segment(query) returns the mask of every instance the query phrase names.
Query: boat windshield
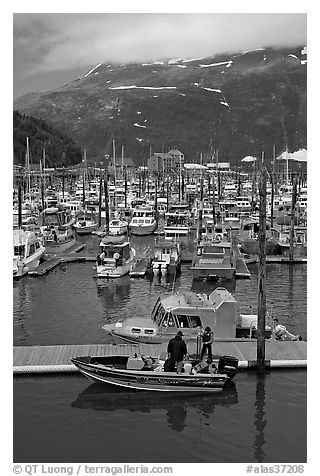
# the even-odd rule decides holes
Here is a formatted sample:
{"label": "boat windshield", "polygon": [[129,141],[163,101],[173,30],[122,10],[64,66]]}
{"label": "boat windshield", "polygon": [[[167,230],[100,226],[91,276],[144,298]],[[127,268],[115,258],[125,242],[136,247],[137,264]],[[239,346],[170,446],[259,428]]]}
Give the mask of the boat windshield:
{"label": "boat windshield", "polygon": [[191,315],[179,314],[176,316],[178,323],[178,327],[183,328],[195,328],[200,327],[202,326],[200,316],[195,315]]}
{"label": "boat windshield", "polygon": [[157,301],[152,312],[151,318],[155,321],[157,325],[160,325],[161,320],[165,313],[165,311],[160,301],[160,299]]}

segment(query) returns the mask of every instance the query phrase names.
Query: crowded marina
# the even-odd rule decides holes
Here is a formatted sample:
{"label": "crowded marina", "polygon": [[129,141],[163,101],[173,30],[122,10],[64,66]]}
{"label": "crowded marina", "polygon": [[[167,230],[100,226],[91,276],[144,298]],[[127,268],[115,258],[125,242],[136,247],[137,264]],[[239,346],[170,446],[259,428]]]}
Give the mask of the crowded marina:
{"label": "crowded marina", "polygon": [[[184,340],[193,346],[192,362],[188,356],[178,374],[193,371],[200,362],[200,344],[204,328],[209,326],[214,336],[214,348],[219,342],[225,344],[224,354],[215,356],[216,364],[208,362],[213,379],[223,371],[218,359],[225,355],[237,355],[235,368],[254,368],[258,359],[252,359],[252,343],[256,343],[259,330],[259,310],[253,311],[257,303],[253,301],[249,315],[240,310],[234,296],[226,288],[230,282],[243,278],[251,279],[250,264],[261,262],[261,225],[265,228],[265,263],[307,263],[307,191],[306,172],[293,161],[290,174],[282,153],[278,160],[274,159],[271,170],[266,170],[262,158],[248,157],[234,170],[226,163],[221,163],[213,157],[204,164],[201,155],[199,162],[185,163],[183,154],[175,148],[172,153],[175,171],[164,171],[160,153],[156,155],[159,167],[153,171],[154,158],[150,156],[149,167],[128,168],[118,160],[114,160],[114,166],[107,166],[108,157],[98,165],[91,166],[85,159],[77,168],[61,169],[31,168],[29,162],[14,171],[13,209],[14,256],[13,279],[41,278],[63,264],[85,262],[94,267],[96,279],[111,282],[127,275],[131,279],[139,277],[141,287],[148,278],[170,283],[173,293],[168,297],[159,296],[148,319],[136,315],[101,326],[101,330],[114,344],[135,345],[135,355],[142,354],[141,345],[153,345],[151,358],[157,362],[157,371],[164,372],[165,359],[158,361],[169,340],[182,330]],[[275,343],[273,359],[264,359],[264,366],[270,366],[270,360],[285,368],[306,366],[306,342],[281,323],[281,317],[264,310],[263,339]],[[42,361],[34,365],[23,359],[13,368],[16,373],[50,371],[50,349],[42,348]],[[189,292],[180,295],[175,289],[175,282],[184,270],[183,264],[189,268],[192,278]],[[194,282],[211,286],[207,292],[193,292]],[[82,371],[82,356],[71,355],[72,362]],[[77,370],[65,362],[55,367],[56,371]],[[78,242],[80,236],[95,242],[94,249],[87,250],[87,242]],[[267,174],[265,190],[261,192],[261,178],[265,169]],[[209,367],[204,365],[201,375],[209,373]],[[265,201],[265,217],[259,205]],[[105,368],[114,367],[107,358]],[[123,361],[125,356],[110,354]],[[153,236],[146,246],[142,241]],[[169,387],[165,385],[165,391],[177,391]],[[97,369],[88,370],[91,377]],[[230,342],[242,349],[230,347]],[[142,375],[134,375],[138,382]],[[289,354],[285,351],[291,342]],[[204,391],[201,386],[194,391]]]}

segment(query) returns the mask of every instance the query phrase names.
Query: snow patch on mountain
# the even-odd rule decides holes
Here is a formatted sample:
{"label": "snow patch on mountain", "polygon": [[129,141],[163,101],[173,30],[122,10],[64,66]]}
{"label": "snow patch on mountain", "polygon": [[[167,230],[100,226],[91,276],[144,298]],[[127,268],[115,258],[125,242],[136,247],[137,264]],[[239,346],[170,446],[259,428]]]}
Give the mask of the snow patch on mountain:
{"label": "snow patch on mountain", "polygon": [[223,92],[219,89],[213,89],[205,87],[204,87],[200,89],[203,89],[214,92],[220,93]]}
{"label": "snow patch on mountain", "polygon": [[176,89],[176,87],[175,86],[169,87],[153,87],[143,86],[130,85],[126,86],[123,86],[111,87],[108,89],[113,90],[117,90],[134,89],[138,89],[155,90],[169,90]]}
{"label": "snow patch on mountain", "polygon": [[102,63],[101,63],[97,65],[93,68],[87,73],[82,77],[86,78],[87,77],[99,67],[100,67]]}
{"label": "snow patch on mountain", "polygon": [[293,54],[290,54],[287,56],[292,57],[296,59],[298,59],[298,57],[297,56]]}
{"label": "snow patch on mountain", "polygon": [[222,62],[207,64],[200,64],[199,67],[204,68],[212,67],[216,66],[227,65],[226,67],[230,67],[232,63],[232,61],[225,61],[227,62]]}
{"label": "snow patch on mountain", "polygon": [[206,57],[201,57],[197,58],[189,59],[185,59],[181,62],[185,63],[195,61],[204,59]]}
{"label": "snow patch on mountain", "polygon": [[307,60],[301,60],[301,65],[307,64]]}
{"label": "snow patch on mountain", "polygon": [[244,55],[251,52],[262,51],[266,50],[266,48],[257,48],[255,49],[247,50],[243,52],[242,51],[242,55]]}
{"label": "snow patch on mountain", "polygon": [[229,108],[230,108],[229,104],[226,102],[220,101],[220,104],[227,106]]}
{"label": "snow patch on mountain", "polygon": [[146,126],[138,124],[139,123],[134,123],[134,126],[137,127],[142,128],[146,128]]}

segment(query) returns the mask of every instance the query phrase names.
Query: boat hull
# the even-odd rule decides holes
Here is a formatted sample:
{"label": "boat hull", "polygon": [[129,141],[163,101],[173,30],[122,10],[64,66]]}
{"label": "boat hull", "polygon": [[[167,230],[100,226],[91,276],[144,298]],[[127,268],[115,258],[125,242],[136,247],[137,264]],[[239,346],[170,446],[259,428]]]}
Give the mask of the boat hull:
{"label": "boat hull", "polygon": [[98,225],[97,224],[93,225],[80,227],[74,227],[77,234],[78,235],[86,235],[90,234],[95,230],[96,230]]}
{"label": "boat hull", "polygon": [[29,273],[27,272],[34,270],[38,265],[39,267],[40,260],[43,255],[45,250],[44,249],[44,248],[41,250],[32,257],[26,259],[22,264],[22,266],[18,266],[14,261],[13,270],[13,278],[17,279]]}
{"label": "boat hull", "polygon": [[[121,370],[99,364],[94,365],[83,361],[78,358],[73,358],[72,362],[85,376],[94,382],[138,390],[165,392],[185,392],[210,393],[221,392],[226,385],[228,378],[226,374],[202,374],[190,375],[173,372],[140,371],[130,370]],[[87,357],[88,362],[95,359]]]}
{"label": "boat hull", "polygon": [[68,250],[73,246],[74,246],[76,242],[76,238],[74,236],[72,239],[64,241],[65,242],[56,242],[58,243],[48,242],[46,243],[45,248],[46,253],[60,253],[64,252]]}
{"label": "boat hull", "polygon": [[130,259],[124,264],[120,266],[107,265],[103,264],[101,265],[97,265],[96,269],[98,278],[119,278],[131,272],[134,267],[135,263],[135,252],[131,249],[130,255]]}
{"label": "boat hull", "polygon": [[156,230],[157,226],[157,222],[155,222],[149,225],[143,225],[139,226],[135,225],[129,225],[129,229],[130,231],[133,235],[142,236],[151,234]]}

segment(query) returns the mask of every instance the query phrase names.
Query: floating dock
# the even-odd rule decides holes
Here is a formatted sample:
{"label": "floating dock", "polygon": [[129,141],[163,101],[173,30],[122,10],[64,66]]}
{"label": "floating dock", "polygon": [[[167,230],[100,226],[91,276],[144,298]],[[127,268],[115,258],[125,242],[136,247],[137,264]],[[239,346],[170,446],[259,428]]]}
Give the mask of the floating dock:
{"label": "floating dock", "polygon": [[[300,263],[307,263],[307,257],[296,257],[295,255],[291,261],[288,256],[280,255],[267,255],[266,258],[266,262],[267,264],[278,263],[295,264]],[[258,255],[249,255],[251,256],[245,258],[245,263],[248,264],[257,263],[259,259]]]}
{"label": "floating dock", "polygon": [[[70,361],[72,357],[89,355],[93,356],[114,355],[129,355],[140,354],[158,356],[166,352],[167,344],[139,344],[135,345],[119,344],[94,344],[90,345],[67,345],[45,346],[19,346],[13,348],[13,373],[16,375],[73,372],[79,371]],[[275,368],[307,368],[307,341],[278,341],[271,339],[266,341],[265,347],[266,353],[266,367]],[[231,355],[239,359],[239,369],[254,368],[256,364],[256,352],[257,344],[255,340],[237,339],[225,341],[219,340],[213,342],[213,355]],[[191,355],[196,353],[196,343],[187,343],[188,351]]]}

